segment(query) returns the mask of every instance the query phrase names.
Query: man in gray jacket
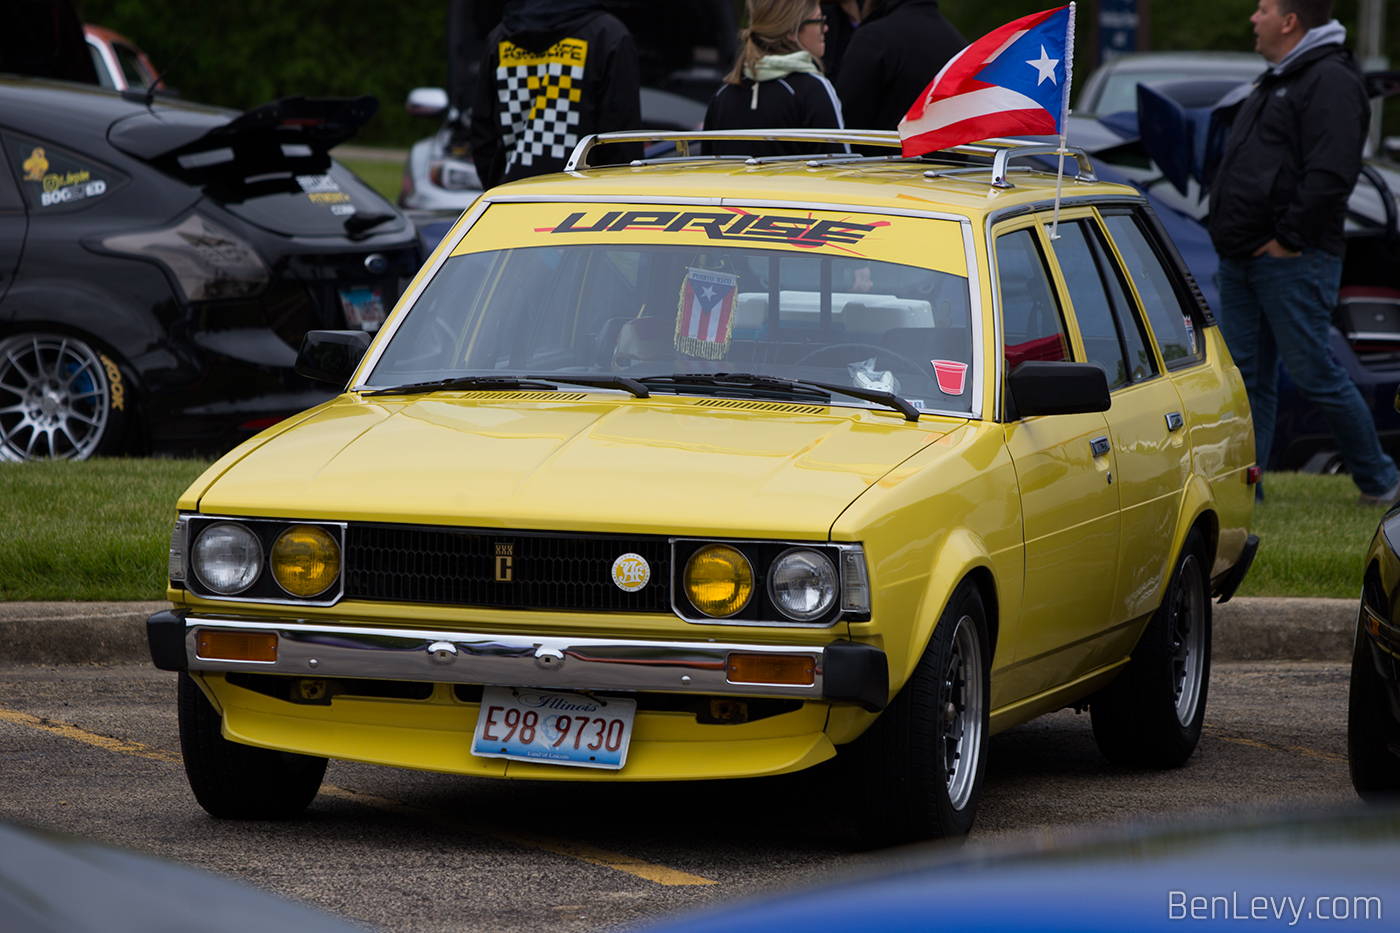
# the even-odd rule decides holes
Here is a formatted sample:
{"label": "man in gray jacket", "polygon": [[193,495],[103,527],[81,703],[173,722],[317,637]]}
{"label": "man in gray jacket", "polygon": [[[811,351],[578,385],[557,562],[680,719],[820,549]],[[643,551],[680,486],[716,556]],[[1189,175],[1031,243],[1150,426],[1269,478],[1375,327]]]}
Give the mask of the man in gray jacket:
{"label": "man in gray jacket", "polygon": [[1353,55],[1342,46],[1346,30],[1331,16],[1332,0],[1260,0],[1252,17],[1257,49],[1271,65],[1239,108],[1211,192],[1210,234],[1220,258],[1220,327],[1244,379],[1253,415],[1258,463],[1266,463],[1273,442],[1280,357],[1301,393],[1324,413],[1365,505],[1387,505],[1400,496],[1400,471],[1381,447],[1373,419],[1357,388],[1329,351],[1329,331],[1339,289],[1344,249],[1343,226],[1347,201],[1358,177],[1370,114],[1364,78]]}

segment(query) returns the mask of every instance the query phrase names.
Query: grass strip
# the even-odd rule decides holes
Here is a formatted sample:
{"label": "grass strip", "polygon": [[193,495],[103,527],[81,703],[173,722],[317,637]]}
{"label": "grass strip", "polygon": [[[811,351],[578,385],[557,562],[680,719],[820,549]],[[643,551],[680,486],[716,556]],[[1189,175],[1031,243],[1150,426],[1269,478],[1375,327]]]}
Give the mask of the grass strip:
{"label": "grass strip", "polygon": [[1286,473],[1265,473],[1266,500],[1256,506],[1252,531],[1262,539],[1254,564],[1237,594],[1243,596],[1267,596],[1359,598],[1366,552],[1384,510],[1358,506],[1358,490],[1349,476],[1327,476]]}
{"label": "grass strip", "polygon": [[99,459],[85,462],[0,463],[0,601],[111,600],[159,600],[165,595],[169,543],[177,498],[209,464],[204,460]]}
{"label": "grass strip", "polygon": [[[169,536],[177,497],[209,464],[194,460],[107,459],[84,462],[0,463],[0,600],[157,600],[164,596]],[[1349,477],[1272,473],[1266,475],[1267,499],[1256,508],[1253,529],[1261,538],[1261,548],[1238,595],[1355,598],[1359,592],[1366,549],[1381,516],[1380,510],[1357,506],[1357,491]]]}
{"label": "grass strip", "polygon": [[398,162],[375,160],[338,158],[338,160],[363,181],[392,203],[397,203],[403,172],[403,164]]}

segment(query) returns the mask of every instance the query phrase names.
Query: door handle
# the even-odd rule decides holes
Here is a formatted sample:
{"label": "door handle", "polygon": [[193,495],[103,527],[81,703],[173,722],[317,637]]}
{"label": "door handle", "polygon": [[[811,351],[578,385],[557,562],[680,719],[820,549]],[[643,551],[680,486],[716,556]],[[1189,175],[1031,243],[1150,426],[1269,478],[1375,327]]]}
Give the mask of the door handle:
{"label": "door handle", "polygon": [[1090,443],[1092,453],[1095,458],[1105,456],[1111,451],[1111,445],[1109,439],[1105,436],[1093,438]]}
{"label": "door handle", "polygon": [[1171,412],[1165,415],[1166,422],[1169,432],[1173,432],[1181,429],[1184,425],[1184,419],[1180,412]]}

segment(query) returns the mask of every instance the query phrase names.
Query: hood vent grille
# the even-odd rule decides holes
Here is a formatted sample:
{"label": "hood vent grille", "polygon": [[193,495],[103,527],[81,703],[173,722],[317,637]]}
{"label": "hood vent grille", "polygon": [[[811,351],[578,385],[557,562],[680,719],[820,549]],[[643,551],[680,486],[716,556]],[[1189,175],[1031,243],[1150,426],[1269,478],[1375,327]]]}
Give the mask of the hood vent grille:
{"label": "hood vent grille", "polygon": [[694,403],[697,407],[720,408],[734,410],[756,411],[795,414],[827,414],[828,407],[811,405],[796,405],[788,403],[751,400],[723,399],[701,399]]}
{"label": "hood vent grille", "polygon": [[464,394],[472,400],[493,401],[572,401],[581,400],[587,397],[586,393],[565,393],[549,391],[539,392],[468,392]]}

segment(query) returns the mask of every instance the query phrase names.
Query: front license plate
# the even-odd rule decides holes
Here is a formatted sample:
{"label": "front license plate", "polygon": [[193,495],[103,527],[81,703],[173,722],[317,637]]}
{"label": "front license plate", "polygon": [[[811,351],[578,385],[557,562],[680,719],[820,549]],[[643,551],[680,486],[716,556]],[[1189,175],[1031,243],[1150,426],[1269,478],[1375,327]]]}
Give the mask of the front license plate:
{"label": "front license plate", "polygon": [[386,318],[386,313],[381,289],[366,287],[359,287],[347,289],[339,289],[339,296],[348,326],[370,331],[377,330]]}
{"label": "front license plate", "polygon": [[570,766],[620,770],[625,764],[636,707],[635,700],[592,697],[582,694],[521,688],[487,687],[484,691],[471,751],[475,756],[524,760]]}

